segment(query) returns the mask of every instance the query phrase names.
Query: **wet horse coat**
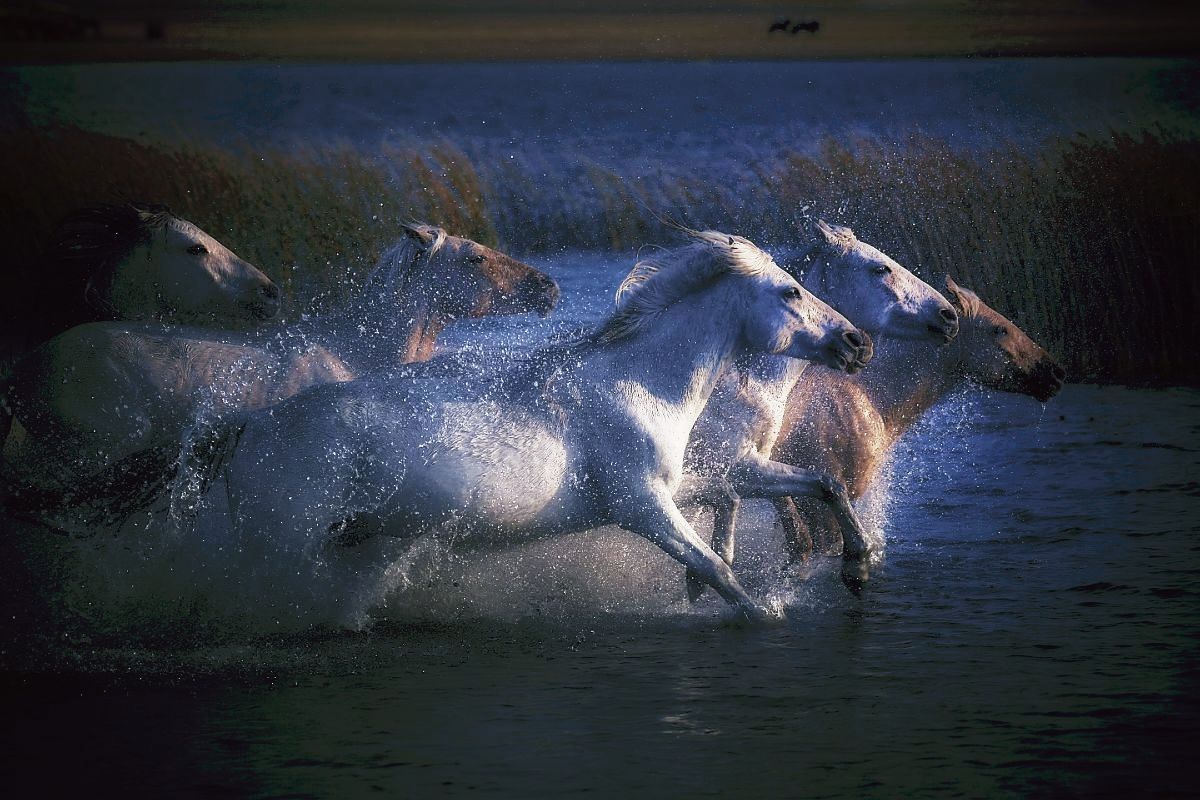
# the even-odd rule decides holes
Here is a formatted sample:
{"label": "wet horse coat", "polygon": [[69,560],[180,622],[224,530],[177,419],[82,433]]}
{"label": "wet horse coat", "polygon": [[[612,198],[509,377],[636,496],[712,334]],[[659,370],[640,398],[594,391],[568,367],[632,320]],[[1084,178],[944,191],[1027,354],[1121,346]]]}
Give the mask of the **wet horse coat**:
{"label": "wet horse coat", "polygon": [[496,251],[428,226],[409,226],[402,240],[385,254],[368,279],[358,302],[345,312],[292,325],[270,334],[252,337],[228,331],[147,323],[96,323],[78,327],[50,341],[20,363],[4,385],[2,400],[21,422],[27,435],[9,443],[6,454],[7,477],[30,498],[56,494],[88,480],[89,476],[137,451],[177,445],[185,430],[202,415],[268,406],[316,384],[348,380],[370,369],[429,357],[442,327],[457,318],[529,311],[547,313],[557,301],[558,288],[549,277]]}
{"label": "wet horse coat", "polygon": [[238,544],[262,553],[264,570],[290,560],[284,553],[307,553],[329,571],[381,569],[394,536],[411,537],[450,527],[458,547],[493,547],[615,523],[646,538],[683,563],[748,616],[766,613],[744,592],[727,565],[693,532],[672,499],[680,490],[705,495],[726,484],[686,487],[682,462],[688,437],[719,376],[734,359],[762,352],[816,359],[842,370],[865,361],[866,340],[846,320],[801,287],[748,240],[715,232],[693,233],[696,243],[635,267],[618,292],[618,309],[595,333],[573,344],[539,352],[530,367],[510,369],[491,379],[380,376],[314,389],[249,419],[222,473]]}
{"label": "wet horse coat", "polygon": [[[960,333],[953,343],[945,347],[897,341],[883,343],[869,373],[850,378],[814,369],[810,380],[796,387],[789,398],[781,432],[773,453],[775,459],[801,467],[823,471],[842,483],[852,499],[860,498],[880,470],[895,442],[945,395],[970,380],[991,388],[1025,394],[1044,402],[1062,389],[1064,373],[1052,357],[1014,324],[981,301],[977,295],[947,278],[947,295],[959,309]],[[837,540],[827,510],[807,498],[784,498],[775,502],[793,558],[804,559],[812,551],[814,533],[822,537],[822,550]]]}
{"label": "wet horse coat", "polygon": [[[751,355],[719,381],[708,406],[693,431],[686,460],[688,470],[703,475],[721,475],[729,479],[736,494],[742,497],[769,498],[790,495],[813,497],[826,502],[846,540],[846,579],[860,581],[866,577],[865,564],[870,548],[842,485],[822,472],[801,469],[773,460],[771,454],[782,424],[788,396],[804,374],[807,362],[766,355]],[[788,270],[807,287],[871,336],[885,335],[906,341],[948,343],[958,332],[957,314],[939,293],[881,251],[858,240],[849,228],[832,226],[819,219],[813,224],[808,245],[788,259]],[[714,506],[714,541],[722,558],[732,559],[738,499]],[[695,600],[704,586],[689,574],[689,596]]]}

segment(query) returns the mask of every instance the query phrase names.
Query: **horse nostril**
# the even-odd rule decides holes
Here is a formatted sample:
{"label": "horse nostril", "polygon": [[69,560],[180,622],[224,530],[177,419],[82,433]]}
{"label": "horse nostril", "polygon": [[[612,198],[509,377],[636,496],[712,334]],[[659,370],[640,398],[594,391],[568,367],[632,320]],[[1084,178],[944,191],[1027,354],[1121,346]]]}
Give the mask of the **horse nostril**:
{"label": "horse nostril", "polygon": [[1066,374],[1065,370],[1060,366],[1056,364],[1051,367],[1051,372],[1055,379],[1059,381],[1060,383],[1065,382]]}
{"label": "horse nostril", "polygon": [[952,324],[957,322],[958,320],[956,312],[952,309],[948,308],[944,308],[939,311],[939,316],[947,323]]}
{"label": "horse nostril", "polygon": [[842,339],[856,349],[859,349],[863,347],[865,343],[864,337],[857,331],[848,331],[843,334]]}

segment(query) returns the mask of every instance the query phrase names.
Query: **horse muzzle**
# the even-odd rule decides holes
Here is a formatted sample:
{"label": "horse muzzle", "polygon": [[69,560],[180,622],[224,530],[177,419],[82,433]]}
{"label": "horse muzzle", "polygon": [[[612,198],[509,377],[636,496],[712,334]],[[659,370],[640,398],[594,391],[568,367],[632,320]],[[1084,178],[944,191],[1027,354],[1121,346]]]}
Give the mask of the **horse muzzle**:
{"label": "horse muzzle", "polygon": [[1059,393],[1065,384],[1066,373],[1064,369],[1056,363],[1050,362],[1044,362],[1031,378],[1028,393],[1040,402],[1046,402]]}
{"label": "horse muzzle", "polygon": [[949,306],[938,309],[936,316],[936,320],[928,324],[927,329],[932,336],[941,338],[941,344],[950,344],[958,334],[961,327],[957,313]]}
{"label": "horse muzzle", "polygon": [[535,273],[521,280],[516,288],[513,306],[517,313],[529,311],[537,313],[541,317],[546,317],[555,309],[560,297],[560,289],[555,281],[550,277],[540,273]]}
{"label": "horse muzzle", "polygon": [[272,281],[258,287],[255,291],[255,295],[246,305],[256,319],[265,321],[274,318],[279,313],[281,306],[281,294],[277,286]]}
{"label": "horse muzzle", "polygon": [[873,341],[863,330],[850,330],[834,336],[826,346],[824,352],[824,361],[826,365],[849,374],[854,374],[863,369],[873,356]]}

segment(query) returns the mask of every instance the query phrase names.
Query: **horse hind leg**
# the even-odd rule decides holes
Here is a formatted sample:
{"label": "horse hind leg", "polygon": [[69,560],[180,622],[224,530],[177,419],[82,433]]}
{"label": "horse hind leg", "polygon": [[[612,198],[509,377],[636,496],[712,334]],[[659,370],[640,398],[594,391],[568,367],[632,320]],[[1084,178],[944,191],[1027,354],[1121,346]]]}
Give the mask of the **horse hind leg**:
{"label": "horse hind leg", "polygon": [[[797,563],[808,563],[814,549],[812,530],[806,517],[798,508],[795,498],[788,496],[781,496],[772,501],[784,533],[787,556],[787,566]],[[808,501],[804,505],[811,505]]]}

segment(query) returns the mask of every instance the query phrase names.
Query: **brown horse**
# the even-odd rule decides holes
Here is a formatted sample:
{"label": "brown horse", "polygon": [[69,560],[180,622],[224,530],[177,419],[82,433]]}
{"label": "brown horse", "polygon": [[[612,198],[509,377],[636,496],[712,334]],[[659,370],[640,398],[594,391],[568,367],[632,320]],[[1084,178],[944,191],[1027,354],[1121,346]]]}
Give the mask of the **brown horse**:
{"label": "brown horse", "polygon": [[[789,397],[783,426],[772,456],[777,461],[823,472],[842,483],[853,500],[861,497],[885,462],[893,445],[925,412],[966,380],[999,390],[1029,395],[1044,403],[1061,389],[1066,374],[1050,355],[1009,320],[982,302],[977,295],[946,277],[946,297],[958,308],[960,324],[958,337],[946,346],[891,340],[883,341],[870,368],[856,377],[825,370],[810,370],[811,379],[799,384]],[[792,560],[806,560],[813,549],[813,534],[821,536],[820,551],[825,553],[841,543],[831,541],[837,530],[827,505],[813,499],[784,497],[775,501]]]}
{"label": "brown horse", "polygon": [[431,226],[410,225],[369,276],[359,301],[351,309],[256,336],[221,330],[146,323],[101,322],[77,327],[49,341],[19,362],[0,390],[0,422],[14,415],[17,422],[4,448],[5,481],[10,484],[13,508],[33,511],[43,499],[70,492],[111,463],[138,452],[176,444],[201,413],[265,407],[314,385],[349,380],[369,370],[430,358],[441,329],[456,319],[528,312],[549,313],[558,300],[559,288],[547,275],[504,254]]}

